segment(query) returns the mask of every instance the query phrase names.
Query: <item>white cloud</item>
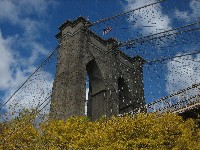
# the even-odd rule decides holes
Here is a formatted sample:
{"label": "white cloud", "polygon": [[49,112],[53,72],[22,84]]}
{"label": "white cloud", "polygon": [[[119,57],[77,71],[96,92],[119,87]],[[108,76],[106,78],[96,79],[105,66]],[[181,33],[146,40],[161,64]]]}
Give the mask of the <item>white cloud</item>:
{"label": "white cloud", "polygon": [[31,49],[32,49],[32,51],[31,55],[28,59],[28,63],[31,64],[32,64],[36,61],[40,54],[41,55],[46,55],[46,57],[49,53],[49,52],[42,44],[32,41],[34,42],[31,42],[27,45],[26,46]]}
{"label": "white cloud", "polygon": [[4,39],[0,30],[0,53],[1,51],[0,58],[0,90],[4,90],[4,89],[8,88],[9,84],[8,84],[10,79],[12,78],[11,65],[15,62],[12,54],[10,46],[11,40],[10,38]]}
{"label": "white cloud", "polygon": [[46,10],[47,12],[49,6],[56,5],[56,2],[53,0],[27,0],[29,1],[25,0],[12,0],[14,4],[15,3],[17,5],[19,6],[17,7],[23,8],[21,12],[22,13],[26,12],[26,13],[30,14],[34,12],[35,12],[39,15],[46,13]]}
{"label": "white cloud", "polygon": [[0,3],[0,21],[9,21],[14,24],[16,24],[19,20],[19,12],[17,8],[13,2],[9,0],[1,0]]}
{"label": "white cloud", "polygon": [[[194,57],[190,56],[178,57],[180,58],[175,58],[174,61],[169,61],[167,64],[168,71],[167,78],[167,85],[166,83],[167,92],[170,94],[175,92],[181,89],[187,88],[193,84],[198,83],[200,82],[200,68],[199,64],[200,58],[200,54],[198,54]],[[179,55],[181,54],[176,54]]]}
{"label": "white cloud", "polygon": [[179,19],[189,22],[187,21],[198,20],[199,20],[200,16],[200,9],[199,11],[200,5],[200,1],[198,0],[193,0],[189,2],[189,6],[191,10],[192,11],[187,10],[189,11],[181,11],[177,9],[175,11],[175,16],[178,20]]}
{"label": "white cloud", "polygon": [[[11,105],[15,107],[12,108],[12,111],[20,112],[18,111],[21,110],[25,108],[28,109],[34,109],[38,107],[36,106],[42,105],[39,107],[39,111],[45,104],[47,104],[50,98],[45,101],[46,100],[45,99],[51,95],[51,93],[53,85],[53,80],[52,75],[47,72],[41,71],[40,71],[34,76],[38,76],[36,77],[33,76],[33,77],[22,87],[18,93],[16,93],[6,105],[7,110]],[[48,113],[50,105],[50,102],[44,109],[43,111],[44,113]],[[19,75],[19,77],[21,77],[24,75]],[[18,79],[17,81],[21,80],[18,77]],[[43,104],[42,104],[44,101],[46,102]],[[13,92],[14,91],[10,92],[13,93]],[[8,95],[7,99],[9,97]]]}
{"label": "white cloud", "polygon": [[29,18],[24,18],[26,19],[22,19],[19,24],[24,30],[24,37],[28,38],[30,40],[31,38],[31,40],[39,38],[40,34],[40,31],[42,28],[46,29],[45,28],[43,21],[39,22],[38,20],[33,20]]}
{"label": "white cloud", "polygon": [[188,11],[184,11],[182,12],[176,9],[175,12],[175,16],[180,19],[185,20],[191,19],[189,17],[189,12]]}
{"label": "white cloud", "polygon": [[22,18],[27,18],[27,16],[34,13],[34,15],[40,16],[46,14],[49,6],[57,5],[57,3],[53,0],[1,0],[0,3],[0,20],[3,21],[8,21],[14,24],[20,24],[20,23],[22,20]]}
{"label": "white cloud", "polygon": [[192,0],[194,1],[190,1],[190,8],[192,9],[192,13],[191,16],[196,18],[199,17],[200,17],[200,10],[199,12],[200,5],[200,1],[198,0]]}
{"label": "white cloud", "polygon": [[[53,7],[57,3],[53,0],[0,0],[0,24],[2,23],[10,24],[14,27],[20,27],[23,31],[22,33],[18,33],[4,37],[4,33],[2,33],[0,28],[0,91],[4,93],[0,99],[6,100],[28,77],[36,68],[34,64],[35,64],[39,57],[43,56],[45,58],[49,51],[39,42],[41,30],[48,28],[43,28],[45,24],[45,18],[48,14],[47,13],[48,9]],[[35,102],[33,105],[26,100],[31,98],[31,96],[37,97],[42,93],[38,92],[34,94],[27,95],[27,92],[17,93],[21,95],[22,100],[21,100],[20,104],[24,104],[25,107],[29,108],[39,103],[35,98],[31,103]],[[34,89],[36,84],[39,85],[38,90],[46,89],[43,93],[48,93],[47,87],[50,88],[52,87],[52,79],[50,79],[44,83],[40,82],[46,80],[41,78],[41,81],[35,80],[33,85],[31,87],[30,92]],[[43,77],[48,79],[50,75],[47,73],[43,73],[47,76]],[[29,53],[29,56],[23,54],[25,51]]]}
{"label": "white cloud", "polygon": [[[170,22],[171,24],[171,21],[167,15],[163,14],[162,10],[162,6],[159,4],[155,4],[157,5],[153,5],[140,10],[134,11],[134,12],[133,16],[131,13],[130,18],[130,23],[131,25],[133,21],[135,21],[134,25],[132,27],[135,29],[141,28],[143,32],[144,33],[146,34],[160,32],[161,29],[167,30],[171,29]],[[129,8],[133,9],[136,8],[149,4],[156,2],[158,1],[156,0],[127,0],[128,4],[125,9]],[[150,27],[142,27],[144,26],[152,26]]]}
{"label": "white cloud", "polygon": [[[13,46],[16,40],[12,37],[4,38],[2,35],[1,30],[0,33],[0,53],[1,51],[0,60],[0,90],[3,91],[7,91],[7,93],[9,93],[18,87],[23,83],[26,79],[36,68],[33,64],[36,59],[39,55],[40,54],[47,54],[47,50],[45,50],[42,46],[37,43],[33,43],[33,52],[37,53],[29,57],[25,58],[21,56],[13,49],[12,48],[12,44]],[[38,52],[40,49],[40,53]]]}

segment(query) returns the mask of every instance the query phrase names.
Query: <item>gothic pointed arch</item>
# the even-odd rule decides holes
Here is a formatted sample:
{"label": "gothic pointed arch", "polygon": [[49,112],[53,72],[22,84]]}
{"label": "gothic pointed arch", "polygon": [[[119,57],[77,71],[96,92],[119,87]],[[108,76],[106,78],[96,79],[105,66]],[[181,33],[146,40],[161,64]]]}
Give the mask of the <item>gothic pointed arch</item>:
{"label": "gothic pointed arch", "polygon": [[105,98],[105,83],[103,77],[95,59],[94,59],[87,63],[86,68],[87,74],[89,78],[89,88],[88,99],[87,112],[87,116],[91,118],[94,120],[98,119],[100,117],[105,114],[105,110],[106,108],[105,103],[106,105]]}

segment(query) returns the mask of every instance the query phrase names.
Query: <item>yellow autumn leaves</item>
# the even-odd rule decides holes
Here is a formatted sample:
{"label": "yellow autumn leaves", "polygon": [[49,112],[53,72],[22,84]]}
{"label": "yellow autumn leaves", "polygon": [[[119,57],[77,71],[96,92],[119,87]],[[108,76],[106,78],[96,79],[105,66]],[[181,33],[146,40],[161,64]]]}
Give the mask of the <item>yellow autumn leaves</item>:
{"label": "yellow autumn leaves", "polygon": [[171,149],[178,150],[200,150],[200,130],[191,119],[185,121],[179,116],[167,113],[162,115],[154,114],[155,113],[147,114],[142,113],[134,116],[113,117],[109,119],[102,118],[100,121],[92,122],[86,117],[70,117],[67,121],[57,120],[50,120],[37,127],[34,126],[31,118],[27,123],[27,119],[33,117],[29,115],[4,123],[1,135],[0,135],[3,142],[1,142],[1,148],[8,150],[14,149],[35,150],[93,150],[136,150],[140,149],[147,150],[167,150]]}

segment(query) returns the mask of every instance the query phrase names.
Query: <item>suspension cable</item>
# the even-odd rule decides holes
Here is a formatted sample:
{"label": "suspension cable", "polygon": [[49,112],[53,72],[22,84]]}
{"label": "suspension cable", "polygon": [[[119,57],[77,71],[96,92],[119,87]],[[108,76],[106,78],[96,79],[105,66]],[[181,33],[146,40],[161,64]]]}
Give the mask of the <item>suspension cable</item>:
{"label": "suspension cable", "polygon": [[[157,33],[148,35],[146,36],[141,37],[130,40],[123,42],[119,43],[119,47],[123,47],[127,45],[132,45],[138,43],[139,40],[142,40],[139,42],[145,42],[146,40],[143,40],[147,38],[147,41],[150,39],[151,40],[153,39],[162,37],[163,36],[157,37],[151,38],[151,39],[148,37],[152,37],[157,35],[162,34],[169,32],[174,31],[188,27],[193,26],[199,24],[200,24],[200,22],[194,22],[196,23],[189,24],[176,28],[172,29]],[[189,31],[191,30],[192,32],[192,29],[188,30],[180,31],[180,33],[183,33],[185,31]],[[177,34],[175,31],[173,34]],[[166,36],[170,36],[168,35],[163,35]],[[198,27],[197,29],[199,29]]]}
{"label": "suspension cable", "polygon": [[126,14],[128,14],[135,11],[139,10],[143,8],[147,8],[146,7],[154,5],[160,3],[167,1],[168,0],[162,0],[149,4],[145,5],[131,10],[117,14],[116,15],[101,19],[90,24],[90,26],[98,24],[102,22],[104,22],[108,20],[110,20],[117,17],[122,16]]}
{"label": "suspension cable", "polygon": [[[151,61],[146,61],[146,64],[149,64],[157,62],[161,62],[172,59],[177,58],[178,58],[191,55],[198,54],[200,53],[200,50],[197,51],[192,53],[189,53],[181,55],[170,57],[159,59],[149,60]],[[191,61],[192,61],[192,60],[191,59]]]}
{"label": "suspension cable", "polygon": [[19,88],[8,98],[6,102],[5,102],[0,106],[0,110],[8,103],[19,90],[24,86],[35,73],[41,68],[42,68],[42,67],[49,59],[56,51],[58,47],[56,47],[49,55],[40,65],[33,73],[29,76]]}

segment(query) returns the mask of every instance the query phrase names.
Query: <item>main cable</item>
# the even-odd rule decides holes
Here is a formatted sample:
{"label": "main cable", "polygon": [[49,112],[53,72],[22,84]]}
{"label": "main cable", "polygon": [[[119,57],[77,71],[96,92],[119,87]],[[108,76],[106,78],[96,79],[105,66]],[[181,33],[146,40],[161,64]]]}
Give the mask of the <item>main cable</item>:
{"label": "main cable", "polygon": [[[200,50],[190,53],[185,54],[176,56],[163,58],[161,59],[153,59],[155,60],[146,61],[146,64],[149,64],[157,62],[161,62],[172,59],[177,58],[178,58],[190,55],[199,54],[200,52]],[[191,59],[191,61],[192,61],[192,60]]]}
{"label": "main cable", "polygon": [[150,4],[145,5],[131,10],[117,14],[113,16],[107,17],[109,18],[104,18],[94,22],[89,25],[90,26],[98,24],[102,22],[104,22],[108,20],[110,20],[117,17],[122,16],[126,14],[128,14],[137,10],[139,10],[146,7],[157,4],[168,0],[161,0]]}
{"label": "main cable", "polygon": [[[177,31],[177,30],[192,26],[200,24],[200,22],[194,22],[196,23],[189,24],[176,28],[164,31],[158,33],[152,34],[145,36],[144,36],[130,40],[124,42],[120,42],[118,45],[119,47],[123,47],[127,45],[132,45],[138,43],[140,43],[137,41],[141,40],[140,42],[144,42],[150,40],[157,38],[159,38],[165,36],[170,36],[168,35],[164,35],[157,37],[151,38],[151,39],[149,38],[160,34],[162,34],[167,33],[172,31]],[[192,31],[192,29],[190,29],[188,30],[180,31],[179,33],[183,33],[185,31]],[[169,35],[178,34],[175,32],[172,34]],[[198,29],[200,28],[195,28]]]}

